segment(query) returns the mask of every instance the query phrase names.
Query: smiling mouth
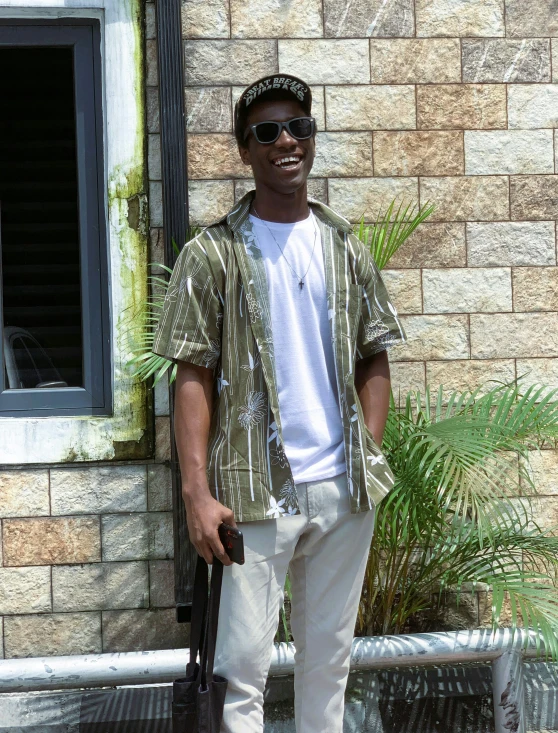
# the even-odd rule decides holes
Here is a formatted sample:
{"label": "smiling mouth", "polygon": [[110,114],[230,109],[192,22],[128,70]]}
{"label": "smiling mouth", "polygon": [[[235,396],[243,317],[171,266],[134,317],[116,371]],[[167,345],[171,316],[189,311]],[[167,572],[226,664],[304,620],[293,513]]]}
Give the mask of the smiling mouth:
{"label": "smiling mouth", "polygon": [[286,156],[273,160],[273,165],[283,170],[291,171],[296,169],[302,161],[303,157],[299,155],[293,155],[289,156]]}

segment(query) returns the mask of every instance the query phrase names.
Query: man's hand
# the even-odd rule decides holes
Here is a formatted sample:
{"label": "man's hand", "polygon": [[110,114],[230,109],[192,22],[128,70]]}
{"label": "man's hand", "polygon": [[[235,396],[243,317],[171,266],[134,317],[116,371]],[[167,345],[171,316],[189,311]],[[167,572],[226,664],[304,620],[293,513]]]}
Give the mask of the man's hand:
{"label": "man's hand", "polygon": [[218,528],[223,522],[231,526],[236,526],[233,512],[213,498],[208,489],[194,492],[184,487],[183,496],[186,510],[189,538],[200,555],[205,559],[208,564],[212,564],[214,555],[226,566],[232,565],[232,562],[226,553],[218,534]]}

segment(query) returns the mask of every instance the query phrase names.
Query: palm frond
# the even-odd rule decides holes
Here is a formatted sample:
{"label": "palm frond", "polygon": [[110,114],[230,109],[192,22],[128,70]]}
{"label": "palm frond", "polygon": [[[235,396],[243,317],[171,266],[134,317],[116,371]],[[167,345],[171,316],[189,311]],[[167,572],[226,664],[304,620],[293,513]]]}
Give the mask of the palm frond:
{"label": "palm frond", "polygon": [[413,232],[434,210],[433,205],[427,203],[421,206],[415,203],[409,203],[405,206],[402,201],[396,210],[396,201],[394,198],[385,212],[379,212],[374,224],[366,225],[363,216],[353,231],[363,244],[370,250],[378,269],[383,270],[390,260],[406,240]]}
{"label": "palm frond", "polygon": [[[149,266],[155,271],[147,278],[151,294],[150,298],[144,303],[139,313],[134,314],[131,318],[127,334],[128,348],[131,354],[127,362],[128,366],[136,368],[131,375],[144,381],[153,377],[153,387],[168,373],[170,384],[176,379],[177,366],[170,360],[153,353],[153,345],[156,328],[161,315],[170,277],[173,271],[171,267],[158,263],[153,263]],[[186,241],[190,241],[202,231],[201,227],[193,226],[188,228]],[[172,246],[175,255],[180,255],[180,250],[173,237]],[[161,275],[160,271],[166,272],[166,277]]]}

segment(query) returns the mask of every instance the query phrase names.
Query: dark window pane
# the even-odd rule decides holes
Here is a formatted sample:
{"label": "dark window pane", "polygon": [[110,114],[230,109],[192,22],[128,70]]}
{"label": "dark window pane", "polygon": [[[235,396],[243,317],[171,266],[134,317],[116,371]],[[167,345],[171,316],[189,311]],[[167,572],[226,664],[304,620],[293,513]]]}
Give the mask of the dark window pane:
{"label": "dark window pane", "polygon": [[[53,385],[83,387],[83,358],[75,121],[73,57],[71,48],[0,47],[0,98],[2,102],[0,121],[0,184],[3,315],[4,334],[21,331],[19,338],[4,339],[4,361],[7,369],[11,348],[22,388]],[[13,379],[7,379],[6,388],[13,388]]]}

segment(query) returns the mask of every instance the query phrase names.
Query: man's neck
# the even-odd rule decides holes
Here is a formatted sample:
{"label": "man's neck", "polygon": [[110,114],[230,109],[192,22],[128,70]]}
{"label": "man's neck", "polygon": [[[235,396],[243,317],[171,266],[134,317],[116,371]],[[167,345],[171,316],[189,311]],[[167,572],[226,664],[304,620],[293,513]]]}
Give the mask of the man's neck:
{"label": "man's neck", "polygon": [[252,205],[252,211],[263,220],[282,223],[291,223],[304,220],[309,216],[309,209],[307,199],[307,185],[306,183],[299,189],[292,193],[286,194],[279,193],[256,183],[256,193]]}

